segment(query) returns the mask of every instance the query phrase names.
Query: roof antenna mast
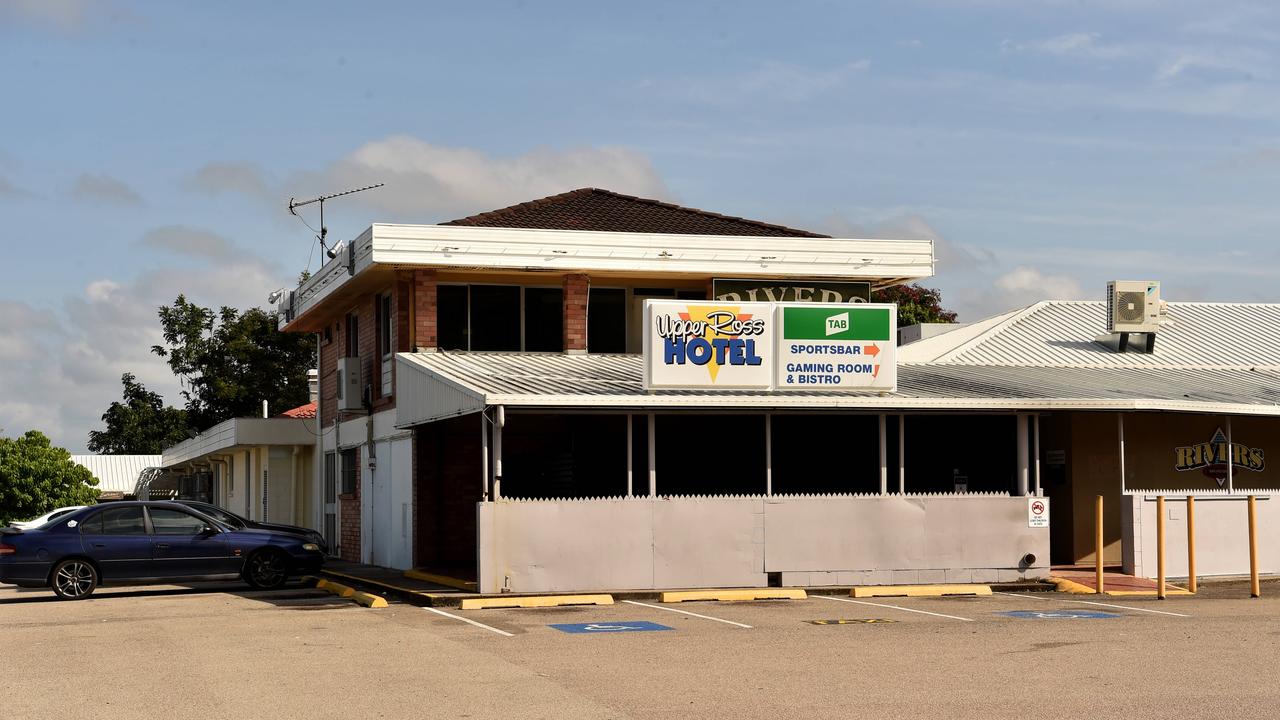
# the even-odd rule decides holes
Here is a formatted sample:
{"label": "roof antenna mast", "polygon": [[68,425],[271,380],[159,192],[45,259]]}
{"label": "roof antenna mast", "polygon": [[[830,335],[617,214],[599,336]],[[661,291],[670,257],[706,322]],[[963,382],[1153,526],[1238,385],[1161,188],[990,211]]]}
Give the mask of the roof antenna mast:
{"label": "roof antenna mast", "polygon": [[300,218],[295,209],[314,203],[319,203],[320,211],[320,230],[316,237],[319,241],[322,249],[330,259],[334,258],[340,250],[338,244],[331,248],[326,245],[327,231],[324,221],[324,204],[326,200],[383,187],[383,182],[372,185],[321,196],[309,200],[299,201],[291,198],[288,204],[288,210],[290,214]]}

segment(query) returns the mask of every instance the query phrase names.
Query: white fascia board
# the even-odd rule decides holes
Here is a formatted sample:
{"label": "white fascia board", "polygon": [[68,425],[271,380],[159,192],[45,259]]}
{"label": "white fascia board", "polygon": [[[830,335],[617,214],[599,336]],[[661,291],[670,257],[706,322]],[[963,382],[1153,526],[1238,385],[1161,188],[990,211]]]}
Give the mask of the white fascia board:
{"label": "white fascia board", "polygon": [[[373,257],[372,228],[368,228],[352,242],[356,252],[354,274],[349,269],[348,254],[345,250],[333,259],[322,257],[323,265],[295,291],[294,306],[295,319],[316,306],[355,276],[365,271],[374,264]],[[283,320],[288,301],[288,291],[276,306],[279,316]],[[281,324],[280,329],[288,330],[289,324]]]}
{"label": "white fascia board", "polygon": [[754,410],[773,408],[800,409],[966,410],[984,411],[1003,410],[1025,411],[1048,410],[1155,411],[1268,416],[1280,416],[1280,406],[1160,400],[1062,399],[942,398],[880,397],[822,397],[762,396],[752,397],[674,396],[514,395],[488,394],[484,400],[490,405],[578,408],[662,408],[695,410],[704,408]]}
{"label": "white fascia board", "polygon": [[162,454],[161,467],[170,467],[207,458],[211,455],[225,453],[233,449],[248,446],[289,445],[313,445],[315,441],[314,430],[307,427],[308,420],[297,418],[232,418],[209,428],[194,438],[165,449]]}
{"label": "white fascia board", "polygon": [[376,224],[372,226],[372,262],[402,266],[555,272],[613,272],[712,275],[726,277],[807,277],[872,281],[892,278],[923,279],[934,275],[934,256],[932,240],[886,240],[697,235],[498,228],[463,226]]}

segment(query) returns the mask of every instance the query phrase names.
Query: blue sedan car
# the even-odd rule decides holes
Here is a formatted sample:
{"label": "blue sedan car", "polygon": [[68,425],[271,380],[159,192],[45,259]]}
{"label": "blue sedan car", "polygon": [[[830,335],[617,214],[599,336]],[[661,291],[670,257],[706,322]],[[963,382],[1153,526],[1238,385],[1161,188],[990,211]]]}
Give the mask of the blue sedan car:
{"label": "blue sedan car", "polygon": [[318,572],[325,558],[319,546],[300,535],[253,528],[233,528],[181,504],[166,502],[114,502],[73,511],[33,530],[0,529],[0,582],[26,587],[50,587],[62,599],[79,599],[89,596],[99,584],[124,584],[241,578],[255,588],[271,589],[282,586],[290,576]]}

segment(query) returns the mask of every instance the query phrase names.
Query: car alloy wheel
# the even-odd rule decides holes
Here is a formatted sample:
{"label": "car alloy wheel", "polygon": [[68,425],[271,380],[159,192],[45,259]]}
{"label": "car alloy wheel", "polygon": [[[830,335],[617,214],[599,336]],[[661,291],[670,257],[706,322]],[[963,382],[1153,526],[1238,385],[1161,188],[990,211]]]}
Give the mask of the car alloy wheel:
{"label": "car alloy wheel", "polygon": [[284,559],[280,553],[272,551],[264,551],[256,554],[250,558],[247,579],[254,586],[260,588],[275,588],[284,584],[287,578]]}
{"label": "car alloy wheel", "polygon": [[89,562],[81,560],[68,560],[59,564],[54,571],[52,585],[55,594],[64,599],[79,599],[89,596],[97,586],[97,574],[95,569]]}

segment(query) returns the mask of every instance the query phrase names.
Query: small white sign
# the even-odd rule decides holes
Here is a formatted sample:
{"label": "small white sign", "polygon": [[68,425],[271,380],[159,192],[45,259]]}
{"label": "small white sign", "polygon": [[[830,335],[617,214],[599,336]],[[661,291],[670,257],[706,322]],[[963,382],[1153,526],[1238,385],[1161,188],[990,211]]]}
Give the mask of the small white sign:
{"label": "small white sign", "polygon": [[1028,527],[1033,528],[1048,528],[1050,525],[1049,514],[1049,499],[1042,497],[1030,497],[1028,500]]}

